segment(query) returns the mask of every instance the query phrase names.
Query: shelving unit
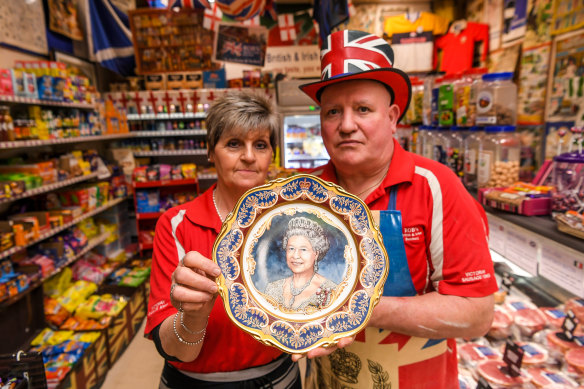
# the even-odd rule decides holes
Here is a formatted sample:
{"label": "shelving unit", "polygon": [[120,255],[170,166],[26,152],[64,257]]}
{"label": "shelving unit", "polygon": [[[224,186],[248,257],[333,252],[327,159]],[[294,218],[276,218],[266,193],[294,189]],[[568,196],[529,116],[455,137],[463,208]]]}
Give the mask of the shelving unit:
{"label": "shelving unit", "polygon": [[193,130],[183,130],[161,131],[135,131],[131,132],[132,137],[140,138],[141,137],[163,137],[186,136],[191,136],[206,135],[207,131],[204,129],[197,129]]}
{"label": "shelving unit", "polygon": [[45,193],[68,186],[78,183],[86,181],[97,177],[99,175],[96,173],[90,173],[92,174],[71,178],[66,180],[51,184],[45,185],[29,190],[28,190],[21,194],[8,198],[0,199],[0,205],[4,204]]}
{"label": "shelving unit", "polygon": [[171,192],[176,192],[183,187],[194,187],[196,196],[199,194],[199,183],[198,179],[182,179],[180,180],[164,180],[141,182],[133,182],[132,184],[134,195],[134,206],[136,210],[135,219],[136,217],[136,229],[138,233],[139,247],[140,252],[142,253],[147,250],[151,250],[153,247],[153,243],[142,242],[140,238],[141,234],[141,231],[153,231],[155,223],[162,215],[165,211],[149,212],[138,212],[139,207],[138,206],[136,191],[139,190],[158,189],[161,191]]}
{"label": "shelving unit", "polygon": [[102,135],[84,136],[65,138],[45,140],[41,140],[37,139],[33,140],[8,141],[4,142],[0,142],[0,149],[15,149],[54,145],[75,143],[90,142],[106,140],[129,138],[134,136],[130,133],[121,133],[119,134],[110,134]]}
{"label": "shelving unit", "polygon": [[55,269],[52,273],[45,277],[43,277],[31,283],[26,290],[0,303],[0,312],[7,308],[9,306],[15,303],[36,288],[40,286],[43,282],[62,271],[66,267],[72,264],[89,252],[91,250],[96,247],[102,243],[111,235],[108,232],[100,234],[100,235],[89,240],[88,245],[73,257]]}
{"label": "shelving unit", "polygon": [[137,114],[131,113],[127,114],[127,120],[130,122],[140,121],[159,120],[185,119],[202,119],[206,118],[206,112],[186,112],[188,113],[152,114]]}
{"label": "shelving unit", "polygon": [[179,156],[202,155],[206,155],[207,153],[206,149],[195,149],[193,150],[169,150],[147,151],[133,151],[133,155],[137,157],[154,157],[175,156]]}
{"label": "shelving unit", "polygon": [[40,99],[36,99],[14,96],[0,96],[0,103],[35,105],[57,107],[69,108],[86,109],[94,109],[96,105],[87,103],[78,103],[60,102]]}
{"label": "shelving unit", "polygon": [[122,197],[111,201],[104,205],[84,214],[61,226],[52,229],[42,234],[39,238],[32,241],[23,246],[15,246],[9,249],[0,252],[0,259],[4,258],[18,252],[19,251],[38,243],[61,232],[82,221],[86,219],[102,212],[118,204],[127,199],[127,197]]}

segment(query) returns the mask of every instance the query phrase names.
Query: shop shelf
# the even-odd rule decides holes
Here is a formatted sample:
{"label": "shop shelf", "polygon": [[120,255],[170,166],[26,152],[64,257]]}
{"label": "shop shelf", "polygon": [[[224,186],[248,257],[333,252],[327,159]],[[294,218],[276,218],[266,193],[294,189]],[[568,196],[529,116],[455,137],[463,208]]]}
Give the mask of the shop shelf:
{"label": "shop shelf", "polygon": [[72,264],[91,250],[97,246],[103,243],[110,236],[110,232],[105,232],[89,240],[88,245],[73,257],[66,262],[57,267],[52,273],[45,277],[43,277],[29,284],[28,288],[22,292],[0,303],[0,311],[19,300],[25,296],[33,290],[39,286],[46,280],[62,271],[66,267]]}
{"label": "shop shelf", "polygon": [[217,180],[218,177],[216,173],[199,173],[197,176],[199,180]]}
{"label": "shop shelf", "polygon": [[9,249],[0,252],[0,259],[4,258],[13,254],[19,251],[38,243],[61,232],[82,221],[90,217],[100,213],[120,203],[129,197],[121,197],[113,200],[104,205],[82,215],[76,218],[70,222],[56,228],[51,229],[43,234],[37,239],[23,246],[16,246]]}
{"label": "shop shelf", "polygon": [[4,103],[25,104],[31,105],[52,106],[68,108],[87,109],[95,109],[95,105],[87,103],[80,103],[60,102],[38,99],[29,98],[14,96],[0,96],[0,103]]}
{"label": "shop shelf", "polygon": [[40,194],[48,192],[64,187],[88,180],[92,179],[97,177],[98,173],[90,173],[92,174],[72,178],[59,182],[41,186],[27,191],[20,195],[19,195],[4,199],[0,199],[0,204],[8,203]]}
{"label": "shop shelf", "polygon": [[133,151],[133,155],[137,157],[146,157],[167,156],[177,156],[200,155],[207,155],[207,149],[195,149],[193,150],[166,150],[144,151]]}
{"label": "shop shelf", "polygon": [[127,114],[127,121],[136,121],[159,120],[187,119],[204,119],[208,115],[204,112],[198,112],[194,113],[185,113],[157,114],[152,113],[148,114]]}
{"label": "shop shelf", "polygon": [[88,136],[84,136],[67,138],[44,140],[28,140],[10,141],[0,142],[0,149],[12,149],[27,148],[41,146],[75,143],[98,141],[112,139],[130,138],[134,136],[130,133],[122,133],[120,134],[112,134]]}
{"label": "shop shelf", "polygon": [[162,212],[148,212],[144,213],[136,213],[136,219],[139,220],[153,219],[157,219],[164,213]]}
{"label": "shop shelf", "polygon": [[183,130],[161,131],[134,131],[130,133],[134,137],[159,137],[182,136],[188,136],[207,135],[207,129],[196,129],[194,130]]}
{"label": "shop shelf", "polygon": [[133,182],[133,188],[153,188],[157,187],[176,186],[180,186],[193,185],[197,183],[197,179],[184,179],[180,180],[165,180],[159,181],[137,182]]}
{"label": "shop shelf", "polygon": [[146,250],[153,249],[153,243],[140,243],[140,250]]}

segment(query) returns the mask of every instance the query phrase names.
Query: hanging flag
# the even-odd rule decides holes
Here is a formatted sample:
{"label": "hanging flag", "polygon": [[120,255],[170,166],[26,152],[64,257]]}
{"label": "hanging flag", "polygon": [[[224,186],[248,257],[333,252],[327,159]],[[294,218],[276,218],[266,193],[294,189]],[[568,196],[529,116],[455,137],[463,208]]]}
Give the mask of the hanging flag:
{"label": "hanging flag", "polygon": [[296,39],[296,28],[294,20],[294,14],[282,14],[278,16],[278,25],[280,32],[280,37],[282,41],[288,41]]}
{"label": "hanging flag", "polygon": [[350,18],[356,15],[356,9],[352,1],[353,0],[348,0],[348,6],[349,18]]}
{"label": "hanging flag", "polygon": [[88,41],[90,50],[90,59],[98,62],[103,66],[123,76],[134,75],[135,64],[134,51],[129,23],[128,16],[117,8],[110,0],[92,0],[87,2],[89,13]]}
{"label": "hanging flag", "polygon": [[170,0],[168,3],[168,8],[171,9],[176,7],[181,8],[192,8],[190,9],[198,8],[202,8],[211,9],[211,6],[208,0]]}
{"label": "hanging flag", "polygon": [[222,21],[223,15],[222,11],[218,7],[216,2],[214,2],[212,9],[206,9],[204,12],[203,27],[210,30],[217,31],[219,23]]}
{"label": "hanging flag", "polygon": [[347,0],[314,0],[314,7],[313,5],[314,12],[313,17],[319,23],[320,38],[323,43],[331,32],[333,28],[348,20],[349,16],[349,12]]}
{"label": "hanging flag", "polygon": [[254,17],[245,21],[241,22],[242,25],[250,27],[256,27],[260,26],[260,16],[258,15]]}

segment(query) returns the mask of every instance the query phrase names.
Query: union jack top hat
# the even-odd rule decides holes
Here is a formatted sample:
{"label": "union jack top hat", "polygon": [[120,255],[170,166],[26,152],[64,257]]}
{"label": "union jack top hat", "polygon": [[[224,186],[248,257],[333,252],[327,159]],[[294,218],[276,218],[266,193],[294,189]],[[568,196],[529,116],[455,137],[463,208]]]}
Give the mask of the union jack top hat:
{"label": "union jack top hat", "polygon": [[372,80],[377,81],[385,85],[391,96],[392,102],[400,108],[400,120],[408,108],[411,96],[411,86],[409,78],[403,71],[393,68],[394,56],[391,46],[384,40],[374,35],[365,32],[349,30],[341,30],[329,35],[321,51],[321,81],[300,85],[300,89],[319,105],[321,94],[325,87],[335,83],[352,80]]}

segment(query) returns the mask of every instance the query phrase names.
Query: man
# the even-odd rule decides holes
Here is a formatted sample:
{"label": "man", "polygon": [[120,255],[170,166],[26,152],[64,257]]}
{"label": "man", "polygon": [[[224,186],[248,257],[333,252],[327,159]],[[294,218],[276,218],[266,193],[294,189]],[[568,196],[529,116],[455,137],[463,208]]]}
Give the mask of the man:
{"label": "man", "polygon": [[328,164],[314,172],[322,178],[337,183],[366,202],[371,210],[380,210],[380,227],[390,262],[389,273],[380,302],[374,309],[366,330],[358,334],[352,343],[350,339],[342,339],[334,353],[322,348],[308,352],[308,358],[316,357],[307,381],[317,387],[392,388],[458,388],[457,365],[455,337],[476,337],[485,334],[490,327],[493,315],[493,294],[497,288],[487,242],[484,215],[455,175],[445,166],[403,150],[393,138],[397,124],[406,111],[412,93],[408,75],[393,67],[393,53],[391,47],[379,37],[358,31],[337,31],[328,37],[321,54],[322,81],[300,86],[302,90],[321,106],[321,129],[323,140],[331,159]]}

